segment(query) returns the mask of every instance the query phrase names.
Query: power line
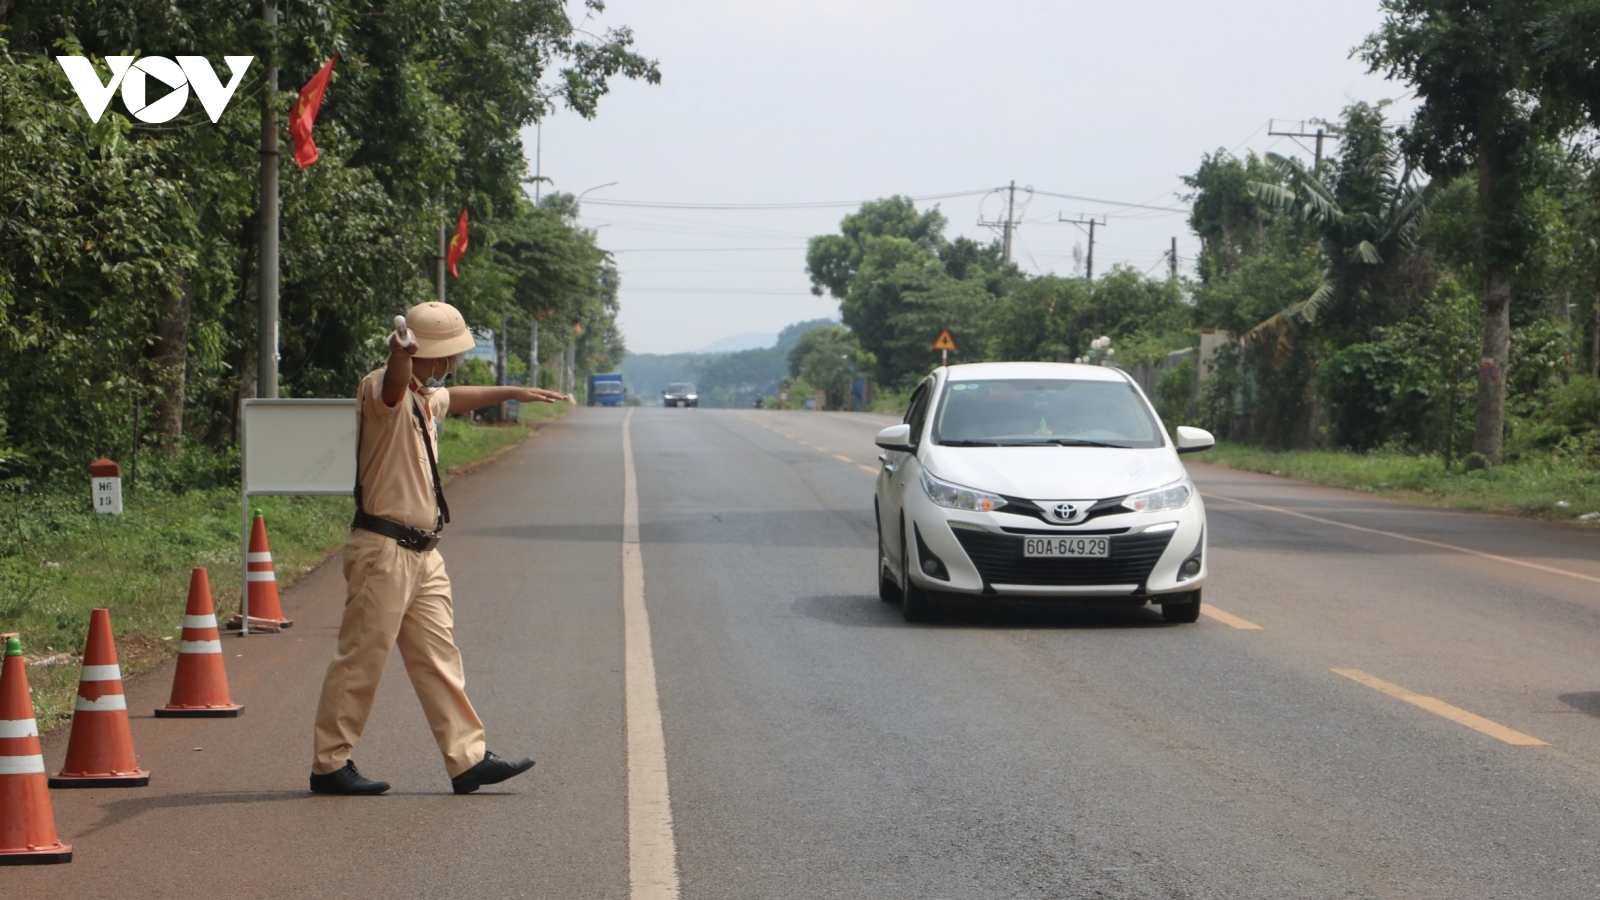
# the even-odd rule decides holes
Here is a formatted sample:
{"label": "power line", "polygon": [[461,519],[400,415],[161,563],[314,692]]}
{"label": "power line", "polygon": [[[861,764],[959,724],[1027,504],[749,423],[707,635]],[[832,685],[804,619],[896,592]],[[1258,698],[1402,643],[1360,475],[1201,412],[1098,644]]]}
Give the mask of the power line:
{"label": "power line", "polygon": [[625,293],[649,293],[742,295],[783,296],[797,296],[816,297],[811,292],[803,290],[794,290],[723,288],[631,288],[624,285],[620,290]]}
{"label": "power line", "polygon": [[[859,206],[868,200],[855,200],[773,203],[693,203],[618,199],[589,200],[590,205],[668,209],[731,210],[803,209]],[[981,189],[914,196],[909,199],[915,201],[926,201],[984,194],[995,189],[985,188]]]}
{"label": "power line", "polygon": [[[860,199],[852,200],[776,203],[708,203],[636,200],[613,198],[609,199],[592,199],[585,202],[592,206],[628,207],[639,208],[724,211],[806,209],[848,207],[858,206],[869,201]],[[1189,213],[1188,207],[1168,206],[1112,200],[1065,193],[1031,189],[1033,194],[1128,209],[1141,209],[1172,213]],[[914,201],[940,200],[1014,190],[1014,185],[1001,187],[921,195],[909,197]]]}
{"label": "power line", "polygon": [[1135,208],[1187,214],[1191,211],[1186,207],[1159,206],[1148,204],[1123,202],[1041,190],[1033,191],[1040,195],[1123,208]]}
{"label": "power line", "polygon": [[607,252],[615,254],[620,253],[646,253],[669,252],[673,253],[690,252],[755,252],[807,250],[807,246],[774,246],[772,247],[734,247],[664,248],[634,248],[608,249]]}

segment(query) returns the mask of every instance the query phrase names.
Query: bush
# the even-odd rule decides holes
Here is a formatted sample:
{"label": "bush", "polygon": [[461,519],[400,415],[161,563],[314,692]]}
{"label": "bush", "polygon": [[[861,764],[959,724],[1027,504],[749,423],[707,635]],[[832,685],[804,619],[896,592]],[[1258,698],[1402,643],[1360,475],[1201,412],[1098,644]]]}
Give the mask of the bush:
{"label": "bush", "polygon": [[1366,451],[1397,440],[1416,445],[1421,443],[1425,433],[1425,420],[1434,400],[1427,388],[1426,363],[1415,356],[1405,345],[1394,340],[1351,345],[1337,352],[1322,365],[1318,373],[1318,385],[1326,401],[1334,440],[1341,445],[1357,451]]}
{"label": "bush", "polygon": [[1195,385],[1197,373],[1197,362],[1194,355],[1190,355],[1176,366],[1161,375],[1155,387],[1155,404],[1162,421],[1169,429],[1192,422],[1197,413],[1195,395]]}

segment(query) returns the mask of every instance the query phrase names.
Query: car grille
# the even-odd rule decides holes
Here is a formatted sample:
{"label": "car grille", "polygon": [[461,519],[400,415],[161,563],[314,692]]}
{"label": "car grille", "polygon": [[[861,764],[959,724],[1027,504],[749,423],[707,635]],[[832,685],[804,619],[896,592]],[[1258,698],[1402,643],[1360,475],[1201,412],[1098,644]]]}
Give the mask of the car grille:
{"label": "car grille", "polygon": [[[1008,504],[1000,510],[1012,514],[1032,517],[1051,525],[1062,524],[1049,517],[1038,502],[1027,499],[1002,495]],[[1082,519],[1073,524],[1080,525],[1101,516],[1125,513],[1129,511],[1122,504],[1124,496],[1096,500]]]}
{"label": "car grille", "polygon": [[996,533],[951,529],[983,578],[986,588],[994,584],[1045,586],[1143,585],[1173,536],[1173,531],[1110,537],[1110,558],[1069,559],[1027,558],[1022,557],[1022,538]]}

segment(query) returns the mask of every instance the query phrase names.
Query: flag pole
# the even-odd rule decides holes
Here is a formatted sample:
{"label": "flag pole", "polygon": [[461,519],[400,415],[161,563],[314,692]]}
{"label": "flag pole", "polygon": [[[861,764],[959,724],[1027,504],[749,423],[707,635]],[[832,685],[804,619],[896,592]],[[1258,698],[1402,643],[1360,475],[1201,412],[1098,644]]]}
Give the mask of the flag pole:
{"label": "flag pole", "polygon": [[268,36],[269,46],[261,125],[262,136],[260,182],[261,204],[258,275],[258,297],[257,398],[277,398],[279,392],[278,361],[279,301],[279,188],[278,169],[279,141],[276,111],[278,80],[275,53],[277,15],[276,0],[263,0],[263,20]]}

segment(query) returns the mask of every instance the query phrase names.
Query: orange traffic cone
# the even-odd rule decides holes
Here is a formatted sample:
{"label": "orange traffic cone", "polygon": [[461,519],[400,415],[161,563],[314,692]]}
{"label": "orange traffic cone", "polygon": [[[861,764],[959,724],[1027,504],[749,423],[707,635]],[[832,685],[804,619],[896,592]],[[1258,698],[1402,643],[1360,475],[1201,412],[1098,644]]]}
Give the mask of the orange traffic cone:
{"label": "orange traffic cone", "polygon": [[146,786],[151,774],[137,766],[108,609],[99,608],[92,611],[65,765],[61,772],[47,780],[51,788]]}
{"label": "orange traffic cone", "polygon": [[219,635],[206,569],[197,566],[193,571],[173,689],[168,705],[155,710],[156,717],[231,717],[240,715],[244,707],[230,701]]}
{"label": "orange traffic cone", "polygon": [[20,641],[12,637],[5,642],[4,663],[0,670],[0,865],[52,864],[71,862],[72,847],[60,841],[56,831],[47,787],[43,760]]}
{"label": "orange traffic cone", "polygon": [[[251,630],[261,628],[263,621],[277,626],[266,630],[275,631],[292,626],[294,621],[283,616],[276,584],[274,568],[263,517],[260,510],[255,510],[252,532],[246,560],[247,604],[251,621]],[[235,614],[226,625],[230,629],[240,629],[243,614]]]}

